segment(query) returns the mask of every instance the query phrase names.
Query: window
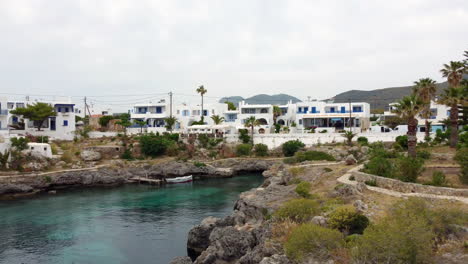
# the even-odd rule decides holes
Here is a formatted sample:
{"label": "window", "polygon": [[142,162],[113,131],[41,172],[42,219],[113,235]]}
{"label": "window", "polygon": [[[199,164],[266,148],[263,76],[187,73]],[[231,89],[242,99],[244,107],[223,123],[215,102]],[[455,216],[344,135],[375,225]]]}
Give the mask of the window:
{"label": "window", "polygon": [[331,107],[330,110],[331,113],[334,113],[335,112],[335,108],[333,107]]}
{"label": "window", "polygon": [[356,112],[363,112],[362,109],[362,107],[360,106],[353,106],[353,110],[351,111]]}
{"label": "window", "polygon": [[64,110],[64,112],[69,112],[69,108],[67,107],[65,107]]}
{"label": "window", "polygon": [[311,112],[312,113],[316,113],[316,107],[312,107]]}
{"label": "window", "polygon": [[64,120],[63,122],[63,126],[68,126],[68,120]]}
{"label": "window", "polygon": [[203,116],[208,116],[208,110],[203,110]]}
{"label": "window", "polygon": [[25,107],[24,103],[16,103],[16,108],[24,108]]}
{"label": "window", "polygon": [[61,107],[58,107],[58,111],[56,112],[61,112]]}
{"label": "window", "polygon": [[307,113],[309,109],[309,107],[304,107],[304,112],[302,113]]}
{"label": "window", "polygon": [[13,109],[14,107],[14,103],[12,102],[8,102],[7,105],[8,110],[9,109]]}
{"label": "window", "polygon": [[162,107],[156,107],[156,113],[162,113]]}
{"label": "window", "polygon": [[302,125],[303,124],[303,120],[301,119],[299,119],[299,125]]}
{"label": "window", "polygon": [[261,109],[260,113],[268,113],[268,109],[264,108],[262,109]]}

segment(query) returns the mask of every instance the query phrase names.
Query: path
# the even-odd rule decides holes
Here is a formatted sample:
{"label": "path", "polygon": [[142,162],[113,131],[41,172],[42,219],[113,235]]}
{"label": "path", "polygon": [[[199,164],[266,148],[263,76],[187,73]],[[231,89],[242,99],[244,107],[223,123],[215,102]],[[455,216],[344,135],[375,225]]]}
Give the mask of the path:
{"label": "path", "polygon": [[[468,198],[466,197],[453,196],[439,195],[420,193],[404,193],[383,188],[372,186],[366,185],[367,189],[372,191],[389,195],[396,197],[415,197],[428,198],[441,199],[456,200],[468,204]],[[338,182],[349,185],[356,186],[358,182],[349,180],[349,178],[352,174],[352,172],[357,171],[361,169],[363,165],[358,166],[351,169],[341,177],[337,179]]]}

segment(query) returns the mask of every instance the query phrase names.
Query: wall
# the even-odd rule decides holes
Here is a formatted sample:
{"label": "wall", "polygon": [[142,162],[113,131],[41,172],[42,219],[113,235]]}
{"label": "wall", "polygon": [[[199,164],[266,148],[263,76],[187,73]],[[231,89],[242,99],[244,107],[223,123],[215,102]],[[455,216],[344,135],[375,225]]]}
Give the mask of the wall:
{"label": "wall", "polygon": [[[254,134],[254,143],[256,144],[260,143],[265,144],[271,149],[279,147],[287,141],[297,139],[303,142],[307,146],[311,146],[319,143],[323,143],[344,142],[345,138],[339,133],[311,133],[305,134]],[[355,136],[354,140],[361,136],[367,137],[370,143],[375,142],[381,141],[386,142],[390,142],[395,141],[396,136],[405,135],[401,133],[390,132],[392,133],[380,133],[367,132],[363,133],[360,133]],[[238,136],[237,134],[233,135],[225,135],[226,142],[231,143],[239,143]],[[424,141],[424,133],[418,133],[417,136],[419,141]]]}
{"label": "wall", "polygon": [[459,189],[443,187],[438,187],[419,184],[413,183],[402,182],[398,180],[387,178],[365,173],[357,171],[353,171],[352,174],[357,182],[364,182],[370,180],[375,180],[377,187],[383,188],[395,191],[406,193],[421,193],[437,195],[458,196],[464,197],[468,197],[468,189]]}

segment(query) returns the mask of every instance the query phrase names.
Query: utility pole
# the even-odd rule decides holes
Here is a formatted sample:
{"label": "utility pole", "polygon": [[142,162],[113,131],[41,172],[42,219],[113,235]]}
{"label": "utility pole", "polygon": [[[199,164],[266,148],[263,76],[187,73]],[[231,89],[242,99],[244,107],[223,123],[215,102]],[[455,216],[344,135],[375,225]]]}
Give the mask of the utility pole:
{"label": "utility pole", "polygon": [[172,99],[173,93],[171,92],[169,92],[170,100],[170,118],[172,118],[172,107],[173,109],[172,103]]}
{"label": "utility pole", "polygon": [[349,127],[351,133],[352,131],[352,112],[351,103],[351,99],[349,99]]}

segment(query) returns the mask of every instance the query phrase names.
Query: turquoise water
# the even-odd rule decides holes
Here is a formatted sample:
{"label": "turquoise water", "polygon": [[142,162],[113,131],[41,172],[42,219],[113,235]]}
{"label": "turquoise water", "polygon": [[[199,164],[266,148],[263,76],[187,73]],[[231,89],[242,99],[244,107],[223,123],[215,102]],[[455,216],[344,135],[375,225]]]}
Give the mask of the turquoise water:
{"label": "turquoise water", "polygon": [[186,255],[186,244],[188,232],[192,226],[199,224],[202,219],[209,216],[221,217],[230,214],[240,192],[259,186],[263,179],[260,175],[247,175],[233,178],[201,180],[191,183],[171,185],[160,187],[141,185],[129,185],[112,188],[96,188],[60,191],[55,195],[41,195],[30,198],[10,201],[0,201],[0,263],[131,263],[144,263],[161,264],[168,263],[173,257]]}

